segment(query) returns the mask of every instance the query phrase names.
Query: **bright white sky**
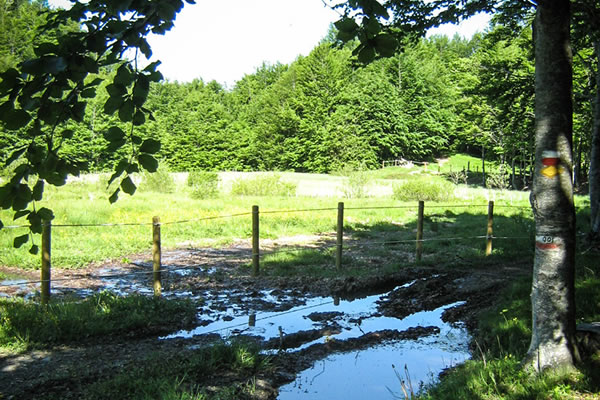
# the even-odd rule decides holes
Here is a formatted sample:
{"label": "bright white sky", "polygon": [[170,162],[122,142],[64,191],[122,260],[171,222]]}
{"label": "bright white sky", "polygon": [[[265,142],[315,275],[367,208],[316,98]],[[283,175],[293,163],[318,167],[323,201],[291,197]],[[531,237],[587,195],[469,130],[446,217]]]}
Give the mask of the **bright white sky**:
{"label": "bright white sky", "polygon": [[[162,63],[159,69],[167,80],[185,82],[199,77],[206,82],[214,80],[231,87],[246,74],[251,74],[265,62],[271,64],[279,62],[286,64],[291,63],[300,55],[307,55],[327,33],[330,24],[340,18],[335,12],[324,6],[322,0],[197,0],[195,5],[187,4],[177,17],[174,28],[164,36],[152,36],[149,41],[153,51],[153,59],[160,59]],[[483,14],[457,26],[445,26],[430,32],[452,36],[457,32],[466,37],[470,37],[477,31],[483,31],[490,18]],[[69,7],[69,0],[49,0],[52,6]]]}

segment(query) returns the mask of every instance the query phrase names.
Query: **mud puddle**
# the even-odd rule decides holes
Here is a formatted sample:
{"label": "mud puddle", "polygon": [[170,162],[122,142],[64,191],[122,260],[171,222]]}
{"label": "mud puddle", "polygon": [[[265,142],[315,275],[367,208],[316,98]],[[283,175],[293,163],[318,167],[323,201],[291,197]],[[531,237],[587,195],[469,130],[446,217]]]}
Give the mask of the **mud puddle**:
{"label": "mud puddle", "polygon": [[[400,379],[396,373],[401,372],[402,379],[408,382],[404,368],[406,366],[413,388],[416,392],[422,384],[434,381],[442,370],[462,362],[470,357],[468,348],[469,334],[463,325],[444,322],[441,317],[444,311],[462,306],[465,302],[456,302],[427,311],[420,311],[402,318],[384,316],[379,310],[390,294],[410,287],[415,281],[388,292],[352,299],[341,299],[337,297],[306,297],[298,299],[293,293],[278,290],[249,293],[244,295],[234,291],[211,296],[208,292],[201,295],[206,301],[199,311],[200,326],[193,329],[176,332],[160,339],[188,338],[216,333],[225,339],[244,336],[257,340],[269,355],[301,354],[310,361],[311,367],[300,372],[292,382],[280,387],[278,400],[303,399],[310,395],[322,398],[337,398],[341,392],[349,399],[361,399],[377,394],[379,398],[393,398],[401,393]],[[388,332],[402,332],[418,331],[409,340]],[[338,346],[334,351],[322,349],[335,342]],[[368,344],[367,338],[386,337]],[[393,365],[401,366],[401,371],[394,370]]]}

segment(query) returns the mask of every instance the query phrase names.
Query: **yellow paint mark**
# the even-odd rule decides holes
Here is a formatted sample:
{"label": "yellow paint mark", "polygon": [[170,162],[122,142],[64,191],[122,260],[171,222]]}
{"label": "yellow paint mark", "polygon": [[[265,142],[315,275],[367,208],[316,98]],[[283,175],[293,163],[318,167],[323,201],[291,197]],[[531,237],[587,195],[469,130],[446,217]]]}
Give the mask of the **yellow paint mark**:
{"label": "yellow paint mark", "polygon": [[554,178],[559,172],[559,171],[556,167],[552,165],[553,166],[548,166],[543,168],[541,171],[541,173],[545,176],[549,178]]}

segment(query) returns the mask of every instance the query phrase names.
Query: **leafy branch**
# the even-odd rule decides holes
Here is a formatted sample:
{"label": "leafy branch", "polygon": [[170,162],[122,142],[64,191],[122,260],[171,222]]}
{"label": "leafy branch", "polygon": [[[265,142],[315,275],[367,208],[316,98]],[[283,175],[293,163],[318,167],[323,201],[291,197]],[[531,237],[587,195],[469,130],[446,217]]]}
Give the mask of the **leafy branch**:
{"label": "leafy branch", "polygon": [[[163,34],[172,28],[176,16],[185,3],[181,0],[150,1],[146,0],[92,0],[88,2],[75,2],[69,10],[49,11],[42,32],[57,31],[74,22],[79,28],[60,35],[56,41],[46,41],[36,46],[34,57],[0,74],[0,121],[5,129],[14,132],[16,140],[11,154],[3,163],[4,168],[16,165],[9,180],[0,187],[0,207],[13,210],[13,220],[27,217],[30,232],[15,239],[14,246],[19,247],[27,243],[32,234],[41,232],[43,221],[54,219],[52,211],[46,208],[36,210],[35,201],[42,201],[45,183],[57,186],[65,185],[69,175],[76,176],[90,169],[88,164],[60,153],[62,144],[73,136],[73,130],[65,128],[68,122],[83,122],[88,101],[96,96],[97,89],[104,80],[98,76],[101,69],[117,67],[111,83],[106,87],[109,96],[104,105],[104,112],[109,115],[116,114],[121,122],[132,124],[128,135],[116,125],[102,133],[107,142],[107,151],[115,152],[126,145],[131,144],[131,153],[117,162],[109,184],[120,178],[120,185],[108,199],[115,203],[121,190],[131,195],[137,190],[129,174],[143,170],[155,172],[159,164],[154,156],[160,149],[160,143],[153,139],[143,139],[135,133],[135,128],[154,118],[145,106],[151,83],[163,80],[157,68],[160,62],[153,62],[141,70],[124,56],[130,51],[141,52],[149,60],[153,54],[146,39],[149,33]],[[37,254],[37,246],[32,245],[30,251]],[[194,0],[185,0],[192,5]]]}

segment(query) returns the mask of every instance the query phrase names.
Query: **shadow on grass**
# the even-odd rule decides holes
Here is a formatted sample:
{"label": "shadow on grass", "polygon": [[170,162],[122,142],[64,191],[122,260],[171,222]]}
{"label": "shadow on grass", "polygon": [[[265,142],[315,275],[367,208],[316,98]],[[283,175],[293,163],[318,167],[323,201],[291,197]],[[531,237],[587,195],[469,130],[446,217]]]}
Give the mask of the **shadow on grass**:
{"label": "shadow on grass", "polygon": [[468,267],[504,264],[508,266],[519,266],[533,263],[534,233],[533,223],[529,210],[513,209],[510,216],[500,215],[494,216],[493,249],[491,256],[486,257],[487,212],[470,212],[460,208],[453,210],[443,210],[433,207],[428,210],[426,206],[426,215],[424,220],[423,249],[422,261],[417,262],[415,256],[417,223],[414,219],[405,224],[395,223],[389,220],[369,222],[347,222],[344,227],[342,266],[340,271],[336,271],[336,242],[334,237],[309,246],[298,246],[274,250],[271,254],[265,252],[261,260],[261,269],[264,274],[271,276],[347,276],[379,274],[393,271],[404,266],[461,267]]}

